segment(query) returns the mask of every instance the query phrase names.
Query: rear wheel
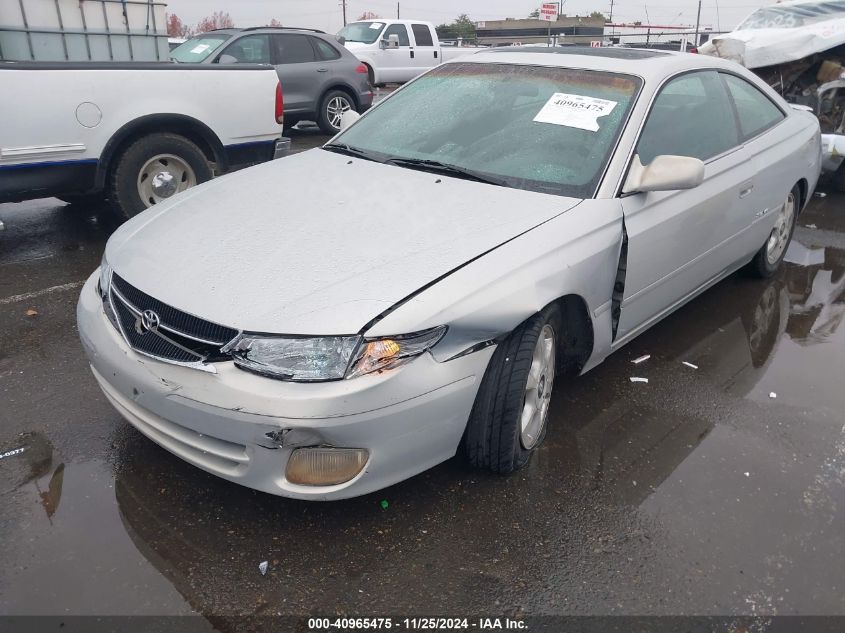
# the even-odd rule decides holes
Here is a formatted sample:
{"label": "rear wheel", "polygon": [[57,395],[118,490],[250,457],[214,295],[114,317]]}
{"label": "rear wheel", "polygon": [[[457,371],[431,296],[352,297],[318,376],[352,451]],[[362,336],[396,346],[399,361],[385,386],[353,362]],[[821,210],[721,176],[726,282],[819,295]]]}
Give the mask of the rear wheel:
{"label": "rear wheel", "polygon": [[317,123],[324,133],[334,135],[340,131],[340,127],[342,115],[346,112],[355,110],[355,104],[351,97],[345,92],[338,90],[334,90],[327,93],[321,101]]}
{"label": "rear wheel", "polygon": [[470,416],[465,437],[465,446],[468,459],[473,466],[504,474],[523,467],[544,438],[555,374],[558,342],[562,333],[562,316],[557,306],[551,306],[521,324],[495,351],[486,371]]}
{"label": "rear wheel", "polygon": [[777,213],[775,224],[766,242],[756,254],[750,265],[751,271],[757,276],[764,278],[771,277],[780,267],[792,237],[800,203],[800,188],[796,185],[789,194]]}
{"label": "rear wheel", "polygon": [[191,187],[211,179],[213,172],[204,154],[193,142],[182,136],[166,133],[158,133],[140,138],[127,147],[118,158],[111,179],[111,198],[123,215],[130,217]]}

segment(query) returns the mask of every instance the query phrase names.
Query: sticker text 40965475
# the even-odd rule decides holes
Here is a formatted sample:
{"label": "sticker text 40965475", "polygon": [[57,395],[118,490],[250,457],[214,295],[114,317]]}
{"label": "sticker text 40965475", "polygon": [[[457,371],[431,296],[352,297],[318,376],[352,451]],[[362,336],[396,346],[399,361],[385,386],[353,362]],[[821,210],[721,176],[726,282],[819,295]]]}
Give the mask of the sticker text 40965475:
{"label": "sticker text 40965475", "polygon": [[537,122],[567,126],[594,132],[599,130],[598,118],[610,114],[618,102],[599,98],[565,93],[554,93],[544,105],[533,120]]}

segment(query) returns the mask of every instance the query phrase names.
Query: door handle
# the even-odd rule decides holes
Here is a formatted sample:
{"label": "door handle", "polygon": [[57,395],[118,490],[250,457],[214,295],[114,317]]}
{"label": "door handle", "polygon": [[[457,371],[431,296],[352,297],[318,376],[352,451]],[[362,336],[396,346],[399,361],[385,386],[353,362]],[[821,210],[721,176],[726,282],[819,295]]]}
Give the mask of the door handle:
{"label": "door handle", "polygon": [[328,68],[318,68],[317,71],[321,73],[328,72]]}
{"label": "door handle", "polygon": [[410,52],[410,58],[413,59],[414,59],[414,52],[412,49]]}
{"label": "door handle", "polygon": [[739,196],[739,198],[744,198],[750,194],[753,190],[754,187],[752,183],[740,191]]}

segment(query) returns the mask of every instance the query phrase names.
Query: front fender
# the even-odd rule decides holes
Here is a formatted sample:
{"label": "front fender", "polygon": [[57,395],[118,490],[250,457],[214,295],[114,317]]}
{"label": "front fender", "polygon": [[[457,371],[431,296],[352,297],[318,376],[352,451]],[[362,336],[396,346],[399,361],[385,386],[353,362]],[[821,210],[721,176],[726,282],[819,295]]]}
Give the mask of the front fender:
{"label": "front fender", "polygon": [[437,361],[445,361],[485,343],[493,343],[552,302],[566,295],[578,295],[586,304],[594,332],[594,346],[586,367],[596,366],[611,350],[611,299],[622,245],[623,227],[622,207],[618,199],[608,200],[587,200],[464,266],[389,312],[366,332],[367,336],[388,336],[422,330],[444,324],[449,327],[447,334],[431,352]]}

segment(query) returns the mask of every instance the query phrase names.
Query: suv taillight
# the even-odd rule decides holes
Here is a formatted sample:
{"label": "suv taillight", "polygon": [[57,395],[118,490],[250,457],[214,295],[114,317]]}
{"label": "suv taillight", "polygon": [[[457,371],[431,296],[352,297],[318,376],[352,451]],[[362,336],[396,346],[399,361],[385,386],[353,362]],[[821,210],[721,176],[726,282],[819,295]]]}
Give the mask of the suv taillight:
{"label": "suv taillight", "polygon": [[357,73],[364,74],[368,74],[368,70],[366,65],[362,63],[361,63],[355,69]]}
{"label": "suv taillight", "polygon": [[284,102],[282,89],[281,82],[278,82],[276,87],[275,96],[275,119],[279,124],[283,124],[284,114]]}

